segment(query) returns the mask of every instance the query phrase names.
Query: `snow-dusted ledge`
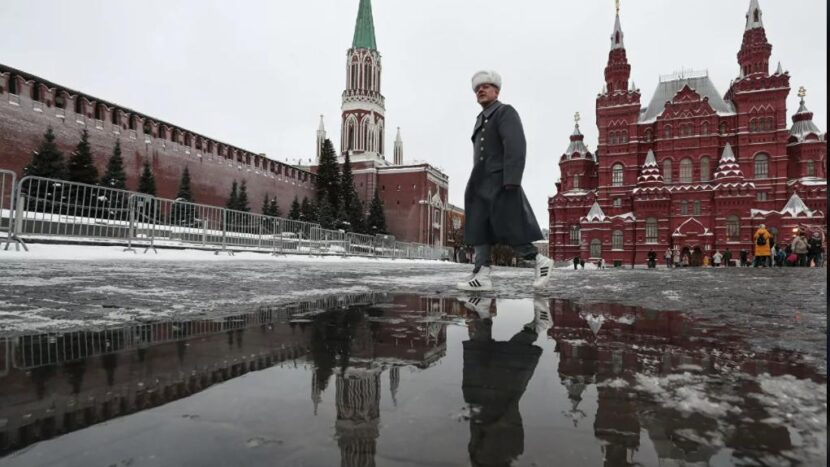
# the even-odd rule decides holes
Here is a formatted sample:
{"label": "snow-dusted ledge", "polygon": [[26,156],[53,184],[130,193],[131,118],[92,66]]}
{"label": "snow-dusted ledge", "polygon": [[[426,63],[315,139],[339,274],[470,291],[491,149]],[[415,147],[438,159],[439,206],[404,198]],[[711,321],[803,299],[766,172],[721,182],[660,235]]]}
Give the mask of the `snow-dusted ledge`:
{"label": "snow-dusted ledge", "polygon": [[0,249],[0,263],[10,260],[17,261],[163,261],[172,262],[195,261],[206,261],[225,262],[229,261],[304,262],[376,263],[381,262],[400,264],[406,263],[439,265],[444,264],[454,264],[444,261],[403,259],[365,257],[321,256],[302,254],[292,254],[274,256],[265,253],[249,252],[236,252],[233,256],[221,252],[217,255],[212,251],[192,249],[172,249],[158,248],[156,253],[151,249],[145,254],[143,245],[136,247],[136,252],[128,251],[122,246],[102,246],[28,243],[29,251],[16,251],[13,244],[8,250]]}

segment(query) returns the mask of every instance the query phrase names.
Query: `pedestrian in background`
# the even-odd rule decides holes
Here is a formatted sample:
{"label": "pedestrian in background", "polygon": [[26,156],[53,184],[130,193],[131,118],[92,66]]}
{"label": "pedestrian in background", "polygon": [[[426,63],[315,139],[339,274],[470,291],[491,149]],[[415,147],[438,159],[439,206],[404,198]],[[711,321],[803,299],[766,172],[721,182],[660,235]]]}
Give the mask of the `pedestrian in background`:
{"label": "pedestrian in background", "polygon": [[793,240],[791,245],[792,247],[793,253],[797,255],[797,266],[803,267],[807,265],[807,255],[809,250],[809,246],[804,231],[799,231]]}
{"label": "pedestrian in background", "polygon": [[580,262],[580,258],[581,257],[577,256],[573,258],[573,262],[574,270],[577,270]]}
{"label": "pedestrian in background", "polygon": [[732,253],[728,246],[723,254],[723,263],[724,263],[726,267],[728,267],[732,266]]}
{"label": "pedestrian in background", "polygon": [[665,252],[664,254],[664,258],[666,263],[667,268],[671,268],[672,266],[672,255],[673,257],[672,251],[670,247],[668,247]]}
{"label": "pedestrian in background", "polygon": [[748,259],[748,253],[746,250],[742,249],[740,252],[740,266],[743,267],[747,267],[749,266]]}
{"label": "pedestrian in background", "polygon": [[821,237],[819,232],[814,232],[808,242],[808,265],[812,261],[815,265],[815,267],[822,267],[822,242]]}
{"label": "pedestrian in background", "polygon": [[712,258],[714,267],[720,267],[723,257],[723,255],[717,250],[716,249],[715,253]]}
{"label": "pedestrian in background", "polygon": [[754,256],[753,267],[759,267],[757,266],[767,267],[769,258],[771,253],[770,248],[771,234],[766,229],[764,224],[761,224],[754,234],[753,239],[755,244],[754,251]]}

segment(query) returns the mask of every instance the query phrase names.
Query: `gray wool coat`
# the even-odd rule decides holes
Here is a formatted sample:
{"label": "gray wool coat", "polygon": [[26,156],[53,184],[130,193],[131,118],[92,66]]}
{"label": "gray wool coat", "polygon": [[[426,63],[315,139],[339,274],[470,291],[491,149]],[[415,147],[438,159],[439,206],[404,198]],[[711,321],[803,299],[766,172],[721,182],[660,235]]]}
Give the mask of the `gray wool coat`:
{"label": "gray wool coat", "polygon": [[[465,243],[469,245],[501,244],[515,246],[526,244],[544,238],[524,192],[520,187],[526,159],[526,143],[521,121],[517,112],[512,106],[496,101],[478,115],[472,137],[474,149],[473,167],[465,192]],[[504,185],[517,185],[516,189],[506,190]]]}

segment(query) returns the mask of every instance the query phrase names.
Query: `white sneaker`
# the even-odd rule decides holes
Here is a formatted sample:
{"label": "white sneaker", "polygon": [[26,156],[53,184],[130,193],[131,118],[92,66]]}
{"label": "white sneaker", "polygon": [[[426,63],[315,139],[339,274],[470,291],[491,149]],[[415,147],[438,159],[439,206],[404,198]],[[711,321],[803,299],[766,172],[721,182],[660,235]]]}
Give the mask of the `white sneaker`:
{"label": "white sneaker", "polygon": [[545,333],[554,325],[551,317],[549,305],[549,300],[539,297],[534,297],[534,320],[531,322],[525,325],[525,328],[540,335]]}
{"label": "white sneaker", "polygon": [[469,291],[488,291],[492,290],[492,282],[490,278],[491,267],[482,267],[479,271],[464,281],[457,283],[456,286],[459,289]]}
{"label": "white sneaker", "polygon": [[472,296],[465,299],[459,299],[468,310],[476,312],[480,319],[484,319],[491,318],[490,308],[493,300],[490,298],[484,298]]}
{"label": "white sneaker", "polygon": [[535,279],[532,285],[536,288],[544,288],[548,283],[553,265],[552,260],[538,253],[536,257],[535,274]]}

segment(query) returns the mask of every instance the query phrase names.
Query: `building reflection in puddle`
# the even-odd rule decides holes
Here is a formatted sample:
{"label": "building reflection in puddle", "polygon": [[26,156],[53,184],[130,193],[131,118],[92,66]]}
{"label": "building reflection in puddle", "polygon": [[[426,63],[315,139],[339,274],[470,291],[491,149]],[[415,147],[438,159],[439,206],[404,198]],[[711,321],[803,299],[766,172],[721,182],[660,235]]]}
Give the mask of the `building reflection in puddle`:
{"label": "building reflection in puddle", "polygon": [[[288,364],[297,367],[296,376],[310,382],[309,415],[317,415],[324,400],[333,400],[335,411],[320,412],[331,418],[342,467],[375,466],[381,434],[402,420],[396,415],[403,368],[413,369],[406,380],[411,394],[430,388],[422,376],[443,360],[458,372],[468,425],[466,457],[472,465],[508,465],[531,451],[536,458],[557,459],[544,445],[528,445],[520,403],[525,398],[525,417],[534,416],[534,427],[568,439],[556,423],[564,420],[580,444],[577,450],[600,451],[606,465],[693,463],[706,464],[720,459],[776,464],[799,459],[792,454],[809,443],[786,422],[772,423],[781,413],[772,413],[762,385],[765,374],[814,382],[826,392],[824,377],[792,351],[756,352],[736,330],[674,312],[659,312],[615,305],[578,305],[571,302],[538,298],[520,302],[534,310],[524,321],[506,310],[501,316],[493,299],[431,296],[370,294],[335,297],[213,319],[159,322],[98,331],[16,336],[0,340],[0,455],[32,443],[193,395],[211,386],[252,371]],[[567,400],[552,413],[560,420],[541,420],[526,407],[541,408],[559,398],[528,389],[543,360],[552,358],[559,377],[545,391],[558,391]],[[407,420],[413,430],[421,430],[417,406]],[[453,433],[458,424],[447,421],[433,436]],[[504,339],[494,337],[494,324],[509,331]],[[590,431],[597,443],[585,443],[581,432]],[[453,402],[436,399],[427,403],[445,407]],[[448,355],[448,339],[458,351]],[[382,410],[383,397],[393,406]],[[293,446],[303,446],[303,439],[294,439]],[[311,421],[294,419],[290,423],[307,424]]]}

